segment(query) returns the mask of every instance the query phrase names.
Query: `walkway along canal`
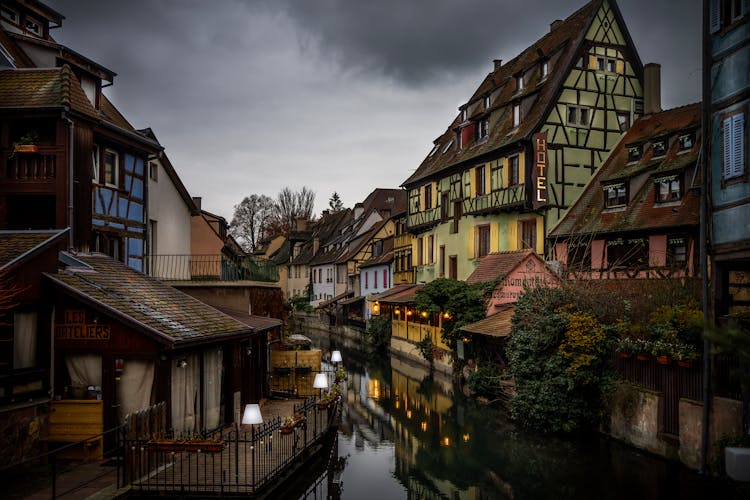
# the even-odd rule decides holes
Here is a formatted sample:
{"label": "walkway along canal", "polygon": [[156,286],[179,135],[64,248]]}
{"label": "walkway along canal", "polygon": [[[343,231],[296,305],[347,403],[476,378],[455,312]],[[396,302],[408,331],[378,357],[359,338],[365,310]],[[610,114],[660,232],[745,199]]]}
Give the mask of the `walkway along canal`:
{"label": "walkway along canal", "polygon": [[338,456],[323,478],[310,479],[310,490],[296,498],[338,498],[362,500],[372,498],[499,499],[661,499],[746,498],[747,491],[721,480],[705,478],[680,465],[638,451],[611,439],[596,434],[568,437],[530,433],[513,423],[500,411],[463,397],[450,379],[394,357],[378,359],[354,347],[355,342],[312,331],[309,336],[325,350],[341,350],[348,375],[338,439]]}

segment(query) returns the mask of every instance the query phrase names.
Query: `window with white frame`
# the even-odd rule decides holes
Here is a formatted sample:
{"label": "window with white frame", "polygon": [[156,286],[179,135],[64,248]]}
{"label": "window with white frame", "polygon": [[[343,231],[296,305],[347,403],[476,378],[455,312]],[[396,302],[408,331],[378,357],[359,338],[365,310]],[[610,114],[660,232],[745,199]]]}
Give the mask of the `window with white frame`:
{"label": "window with white frame", "polygon": [[485,96],[483,102],[484,100],[484,108],[487,109],[490,107],[490,96]]}
{"label": "window with white frame", "polygon": [[549,65],[548,61],[542,61],[540,70],[541,76],[542,80],[543,79],[547,77],[549,72]]}
{"label": "window with white frame", "polygon": [[104,156],[104,183],[115,187],[119,185],[119,154],[115,151],[109,149],[105,149]]}
{"label": "window with white frame", "polygon": [[744,112],[739,112],[723,118],[722,129],[723,136],[722,145],[723,168],[722,170],[724,181],[742,177],[745,173],[745,116]]}
{"label": "window with white frame", "polygon": [[516,91],[519,92],[523,90],[524,86],[523,74],[515,76],[516,84]]}
{"label": "window with white frame", "polygon": [[42,24],[38,21],[33,18],[27,16],[25,22],[25,30],[30,33],[32,33],[38,36],[43,36]]}
{"label": "window with white frame", "polygon": [[681,184],[679,175],[671,175],[658,178],[655,179],[656,203],[664,203],[681,200]]}
{"label": "window with white frame", "polygon": [[100,151],[98,145],[94,145],[92,149],[92,182],[97,183],[99,182],[100,168]]}
{"label": "window with white frame", "polygon": [[604,202],[605,208],[612,208],[621,207],[627,205],[627,191],[626,184],[624,183],[611,184],[603,187],[604,193]]}
{"label": "window with white frame", "polygon": [[20,17],[18,11],[15,10],[3,4],[0,8],[0,16],[4,19],[14,24],[18,25],[20,21]]}
{"label": "window with white frame", "polygon": [[568,125],[578,127],[588,127],[590,120],[590,110],[588,107],[573,105],[568,105],[567,116],[567,121]]}
{"label": "window with white frame", "polygon": [[514,128],[519,126],[520,125],[521,115],[521,108],[520,104],[514,104],[513,107],[513,126]]}
{"label": "window with white frame", "polygon": [[468,109],[465,108],[461,109],[461,120],[462,122],[466,121],[467,117],[467,110]]}
{"label": "window with white frame", "polygon": [[615,73],[617,68],[616,60],[612,58],[601,56],[597,56],[597,70]]}
{"label": "window with white frame", "polygon": [[694,143],[693,134],[684,134],[679,136],[679,151],[685,151],[692,148]]}
{"label": "window with white frame", "polygon": [[652,157],[654,158],[664,156],[666,153],[666,145],[664,140],[661,140],[653,142],[652,147]]}
{"label": "window with white frame", "polygon": [[442,154],[446,153],[450,148],[453,144],[453,140],[450,140],[445,146],[442,151]]}
{"label": "window with white frame", "polygon": [[487,119],[483,119],[478,122],[477,127],[477,140],[481,140],[487,137],[488,137],[488,121]]}
{"label": "window with white frame", "polygon": [[635,146],[630,146],[627,148],[628,154],[628,162],[633,162],[638,161],[641,157],[641,146],[639,145],[633,145]]}

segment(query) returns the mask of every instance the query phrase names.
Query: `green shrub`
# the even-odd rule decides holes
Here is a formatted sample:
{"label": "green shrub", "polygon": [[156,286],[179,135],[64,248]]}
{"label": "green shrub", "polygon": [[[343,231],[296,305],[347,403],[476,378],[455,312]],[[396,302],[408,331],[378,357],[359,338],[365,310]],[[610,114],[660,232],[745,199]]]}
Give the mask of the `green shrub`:
{"label": "green shrub", "polygon": [[391,332],[391,328],[392,324],[390,318],[383,316],[373,316],[368,320],[365,334],[371,347],[377,351],[386,352],[390,344]]}

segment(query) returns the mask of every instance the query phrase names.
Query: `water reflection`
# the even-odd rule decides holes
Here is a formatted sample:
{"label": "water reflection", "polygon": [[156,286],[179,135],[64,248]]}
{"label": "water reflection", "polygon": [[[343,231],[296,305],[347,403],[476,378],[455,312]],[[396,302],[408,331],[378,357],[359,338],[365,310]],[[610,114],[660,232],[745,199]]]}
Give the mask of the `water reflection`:
{"label": "water reflection", "polygon": [[740,497],[724,483],[706,480],[680,466],[641,453],[599,436],[591,436],[568,439],[527,433],[515,427],[501,412],[462,398],[454,388],[450,379],[396,359],[378,359],[340,344],[328,347],[341,350],[348,375],[338,444],[336,480],[323,482],[341,490],[341,498],[362,500],[370,498],[511,499],[598,499],[602,498],[629,499]]}

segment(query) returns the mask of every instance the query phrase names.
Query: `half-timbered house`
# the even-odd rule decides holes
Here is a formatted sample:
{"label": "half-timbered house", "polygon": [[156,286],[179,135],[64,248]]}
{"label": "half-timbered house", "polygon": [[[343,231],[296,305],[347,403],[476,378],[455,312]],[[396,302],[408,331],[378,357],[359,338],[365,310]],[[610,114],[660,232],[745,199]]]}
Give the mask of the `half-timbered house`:
{"label": "half-timbered house", "polygon": [[[417,267],[417,282],[431,281],[446,267],[456,279],[467,279],[480,258],[492,252],[530,248],[542,256],[545,252],[545,236],[575,200],[624,132],[643,112],[643,67],[615,0],[593,0],[564,20],[552,22],[548,33],[510,61],[495,60],[493,69],[465,104],[443,134],[438,137],[421,165],[402,184],[408,191],[408,230],[416,235],[412,256]],[[447,259],[447,265],[437,259]]]}

